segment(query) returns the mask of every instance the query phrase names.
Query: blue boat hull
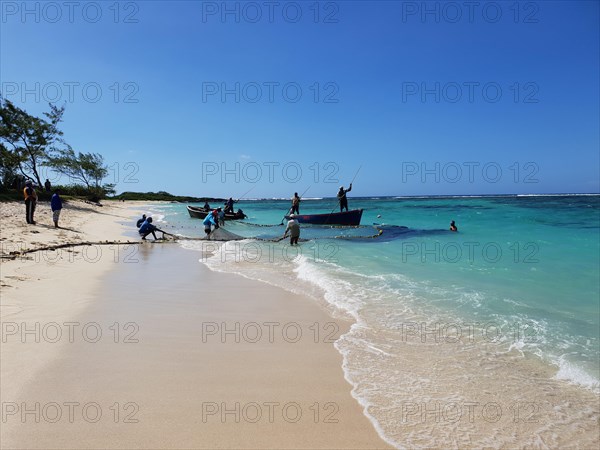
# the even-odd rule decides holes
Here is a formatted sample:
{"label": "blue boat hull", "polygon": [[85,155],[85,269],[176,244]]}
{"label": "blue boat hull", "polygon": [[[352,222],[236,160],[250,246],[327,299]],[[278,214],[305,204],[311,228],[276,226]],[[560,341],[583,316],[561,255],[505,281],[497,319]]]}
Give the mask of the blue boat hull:
{"label": "blue boat hull", "polygon": [[[345,212],[337,212],[326,214],[295,215],[295,219],[300,223],[318,225],[333,225],[356,226],[360,225],[360,223],[363,211],[361,208],[357,210],[352,210]],[[285,218],[289,220],[289,215]]]}

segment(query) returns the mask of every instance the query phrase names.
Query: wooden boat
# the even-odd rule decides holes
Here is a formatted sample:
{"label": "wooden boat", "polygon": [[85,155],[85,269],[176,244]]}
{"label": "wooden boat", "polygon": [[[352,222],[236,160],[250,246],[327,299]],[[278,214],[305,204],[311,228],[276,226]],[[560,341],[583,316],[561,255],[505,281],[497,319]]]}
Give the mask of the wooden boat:
{"label": "wooden boat", "polygon": [[[342,212],[337,212],[326,214],[295,215],[295,219],[300,223],[319,225],[333,225],[356,226],[360,225],[363,209],[358,209]],[[284,217],[289,220],[290,216],[288,215]]]}
{"label": "wooden boat", "polygon": [[[211,210],[205,210],[204,208],[191,206],[187,206],[188,214],[193,218],[204,219]],[[238,212],[234,213],[226,213],[224,219],[227,220],[241,220],[247,217],[243,212],[241,213]]]}

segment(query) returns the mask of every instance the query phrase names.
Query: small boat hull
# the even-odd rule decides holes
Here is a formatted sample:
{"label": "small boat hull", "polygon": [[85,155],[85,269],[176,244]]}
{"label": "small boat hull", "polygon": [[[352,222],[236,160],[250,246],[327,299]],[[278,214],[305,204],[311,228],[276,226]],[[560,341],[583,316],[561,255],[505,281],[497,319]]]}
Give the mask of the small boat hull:
{"label": "small boat hull", "polygon": [[[205,210],[204,208],[189,206],[186,207],[191,218],[204,219],[210,211]],[[232,220],[241,220],[247,217],[242,213],[240,214],[236,212],[232,214],[230,213],[226,213],[224,219],[225,221]]]}
{"label": "small boat hull", "polygon": [[[295,219],[300,223],[318,225],[332,225],[355,226],[359,226],[363,212],[362,208],[357,210],[353,210],[342,212],[337,212],[326,214],[295,215]],[[290,216],[284,217],[289,220]]]}

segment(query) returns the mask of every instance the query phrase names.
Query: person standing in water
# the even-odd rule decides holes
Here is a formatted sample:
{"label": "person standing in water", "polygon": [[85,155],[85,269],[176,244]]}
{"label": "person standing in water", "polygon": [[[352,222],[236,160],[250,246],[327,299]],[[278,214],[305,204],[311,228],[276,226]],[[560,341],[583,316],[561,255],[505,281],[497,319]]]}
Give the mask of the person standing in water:
{"label": "person standing in water", "polygon": [[295,220],[295,216],[296,215],[292,214],[287,224],[284,234],[282,238],[284,240],[287,235],[289,231],[290,235],[290,245],[294,245],[294,244],[298,245],[298,241],[300,236],[300,228],[299,223]]}
{"label": "person standing in water", "polygon": [[292,202],[291,213],[289,214],[299,214],[299,209],[300,197],[299,197],[297,192],[295,192],[294,195],[291,200]]}
{"label": "person standing in water", "polygon": [[212,226],[215,226],[215,229],[217,229],[218,225],[216,221],[212,212],[209,212],[204,219],[203,222],[207,239],[210,239],[210,235],[212,230]]}
{"label": "person standing in water", "polygon": [[344,208],[348,211],[348,201],[346,195],[346,193],[351,191],[352,189],[352,183],[350,183],[349,187],[346,191],[343,186],[340,186],[337,196],[339,202],[340,208],[340,212],[343,212]]}
{"label": "person standing in water", "polygon": [[453,219],[450,224],[450,231],[455,232],[459,231],[458,230],[455,224],[455,222]]}

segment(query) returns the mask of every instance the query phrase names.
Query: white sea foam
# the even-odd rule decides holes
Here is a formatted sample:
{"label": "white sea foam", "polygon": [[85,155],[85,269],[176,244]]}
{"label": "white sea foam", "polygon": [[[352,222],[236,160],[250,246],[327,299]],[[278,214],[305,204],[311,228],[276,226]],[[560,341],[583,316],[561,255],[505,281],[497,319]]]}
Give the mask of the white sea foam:
{"label": "white sea foam", "polygon": [[556,362],[559,368],[558,372],[556,373],[555,378],[559,380],[564,380],[587,388],[600,395],[600,381],[595,377],[591,375],[581,368],[567,360],[565,355],[559,357]]}

